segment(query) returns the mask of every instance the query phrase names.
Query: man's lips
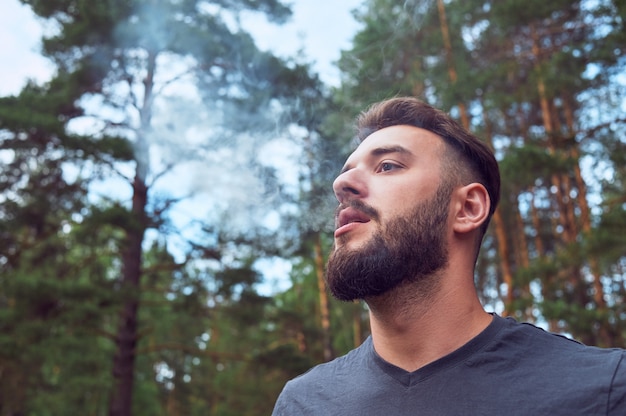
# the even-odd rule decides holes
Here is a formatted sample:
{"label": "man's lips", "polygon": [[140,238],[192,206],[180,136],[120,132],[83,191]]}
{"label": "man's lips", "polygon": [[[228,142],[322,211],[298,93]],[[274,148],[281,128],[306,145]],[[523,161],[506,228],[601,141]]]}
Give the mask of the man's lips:
{"label": "man's lips", "polygon": [[370,217],[363,212],[357,209],[351,207],[347,207],[339,211],[336,217],[336,226],[335,237],[348,231],[352,228],[357,224],[362,223],[366,223],[370,221]]}

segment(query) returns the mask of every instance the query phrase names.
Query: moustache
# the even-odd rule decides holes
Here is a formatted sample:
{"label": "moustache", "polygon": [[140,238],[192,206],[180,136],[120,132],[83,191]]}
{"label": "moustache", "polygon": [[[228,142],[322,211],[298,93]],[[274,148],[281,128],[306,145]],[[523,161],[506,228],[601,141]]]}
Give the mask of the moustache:
{"label": "moustache", "polygon": [[359,200],[351,200],[339,204],[335,212],[335,218],[337,218],[339,214],[343,209],[348,208],[352,208],[356,210],[360,211],[365,214],[371,219],[378,222],[380,216],[377,210],[371,206],[366,204]]}

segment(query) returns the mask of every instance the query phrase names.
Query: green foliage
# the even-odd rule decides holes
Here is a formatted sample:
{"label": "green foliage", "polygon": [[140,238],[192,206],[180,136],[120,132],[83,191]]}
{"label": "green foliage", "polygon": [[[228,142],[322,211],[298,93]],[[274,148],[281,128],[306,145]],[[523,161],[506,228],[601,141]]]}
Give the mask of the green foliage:
{"label": "green foliage", "polygon": [[429,37],[433,28],[432,15],[437,12],[434,2],[406,2],[400,5],[396,2],[387,0],[368,1],[368,7],[365,12],[357,13],[356,18],[364,27],[355,35],[352,50],[343,52],[338,66],[349,76],[342,86],[342,94],[346,94],[346,101],[356,108],[362,108],[375,101],[395,95],[410,95],[423,96],[430,83],[426,76],[429,65],[438,59],[442,51],[440,35]]}
{"label": "green foliage", "polygon": [[26,247],[16,248],[9,264],[0,275],[1,292],[0,321],[0,366],[4,369],[0,384],[0,395],[7,398],[2,411],[32,414],[57,414],[60,408],[70,412],[88,411],[95,414],[103,414],[106,408],[107,394],[110,384],[110,358],[112,343],[100,337],[107,327],[106,323],[114,301],[111,283],[105,275],[112,265],[102,249],[83,246],[84,241],[76,238],[73,233],[60,231],[47,233],[25,243]]}

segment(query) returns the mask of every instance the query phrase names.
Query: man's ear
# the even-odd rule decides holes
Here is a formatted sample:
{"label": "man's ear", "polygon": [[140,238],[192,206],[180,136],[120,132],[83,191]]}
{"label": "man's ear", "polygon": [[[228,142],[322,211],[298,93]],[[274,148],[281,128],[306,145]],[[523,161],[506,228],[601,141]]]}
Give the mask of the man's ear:
{"label": "man's ear", "polygon": [[489,214],[490,204],[490,199],[486,189],[481,183],[472,183],[459,188],[454,191],[455,202],[454,220],[453,228],[455,232],[462,233],[466,233],[478,228],[485,222]]}

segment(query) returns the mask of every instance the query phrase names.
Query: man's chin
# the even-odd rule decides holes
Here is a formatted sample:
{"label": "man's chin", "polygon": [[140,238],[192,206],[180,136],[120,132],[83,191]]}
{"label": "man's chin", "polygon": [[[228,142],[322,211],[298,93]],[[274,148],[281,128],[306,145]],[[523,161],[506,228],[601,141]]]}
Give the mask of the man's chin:
{"label": "man's chin", "polygon": [[355,237],[351,236],[344,235],[339,237],[335,239],[333,250],[343,252],[358,252],[358,250],[364,247],[367,243],[363,238],[359,239]]}

